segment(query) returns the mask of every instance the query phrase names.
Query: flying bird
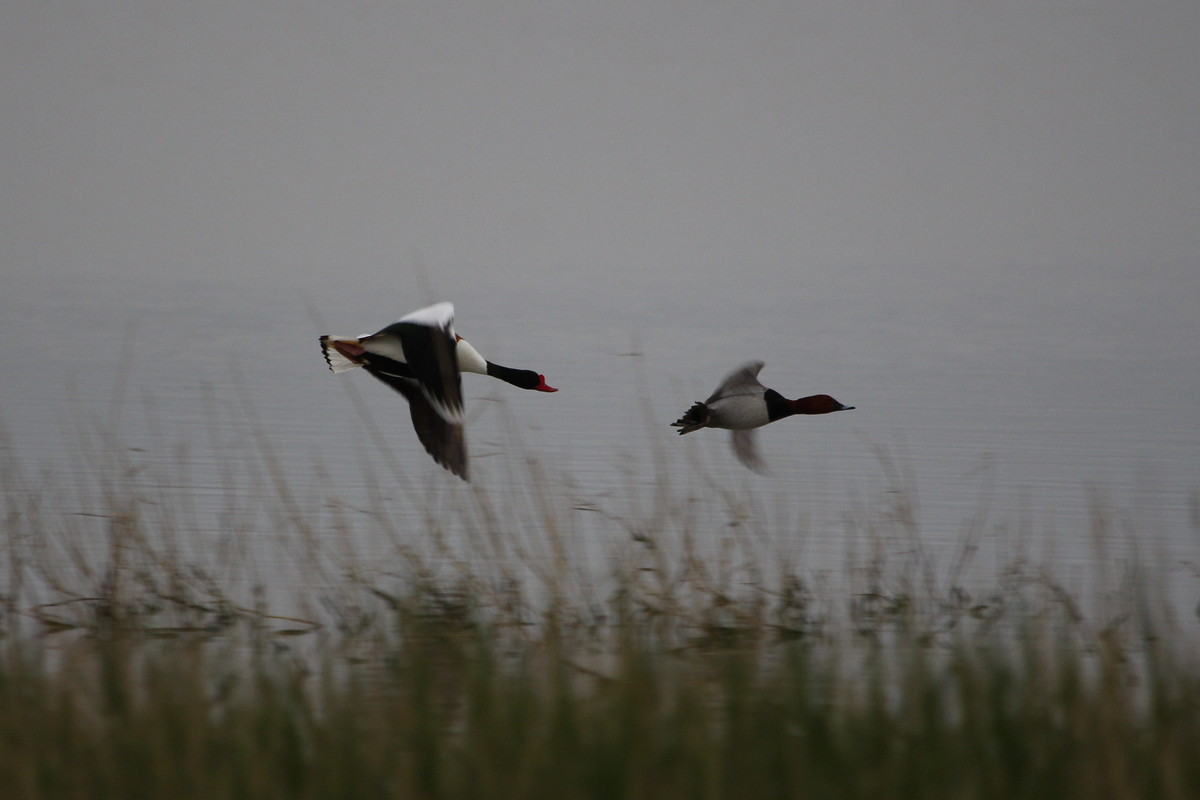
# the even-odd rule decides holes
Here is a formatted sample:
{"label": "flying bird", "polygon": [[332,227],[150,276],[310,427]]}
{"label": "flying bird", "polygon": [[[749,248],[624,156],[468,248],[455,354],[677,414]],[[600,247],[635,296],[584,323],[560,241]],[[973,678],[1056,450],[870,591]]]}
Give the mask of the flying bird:
{"label": "flying bird", "polygon": [[544,376],[531,370],[515,369],[495,364],[483,358],[470,343],[455,332],[453,303],[443,302],[413,312],[375,333],[355,338],[325,335],[320,337],[322,352],[332,372],[337,373],[360,367],[400,393],[408,400],[413,425],[420,441],[437,463],[464,480],[468,480],[468,462],[464,430],[461,372],[469,372],[489,375],[523,389],[550,392],[558,390],[546,384]]}
{"label": "flying bird", "polygon": [[762,385],[757,377],[764,364],[759,360],[744,365],[728,375],[706,401],[695,403],[673,426],[681,429],[677,432],[682,435],[707,427],[732,430],[732,446],[739,460],[754,471],[763,471],[764,464],[757,451],[754,429],[783,418],[798,414],[822,414],[855,408],[843,404],[828,395],[815,395],[794,400],[787,399],[778,392]]}

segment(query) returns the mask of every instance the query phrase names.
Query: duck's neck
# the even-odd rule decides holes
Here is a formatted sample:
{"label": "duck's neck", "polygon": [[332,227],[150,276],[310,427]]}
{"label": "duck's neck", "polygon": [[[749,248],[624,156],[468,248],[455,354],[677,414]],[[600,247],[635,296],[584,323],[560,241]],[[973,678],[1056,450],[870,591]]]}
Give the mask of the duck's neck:
{"label": "duck's neck", "polygon": [[486,374],[490,376],[501,380],[523,389],[531,390],[536,389],[543,383],[541,376],[532,370],[521,370],[498,365],[488,361],[486,365]]}
{"label": "duck's neck", "polygon": [[811,415],[823,414],[844,409],[842,405],[827,395],[816,395],[790,400],[784,397],[774,390],[768,389],[764,395],[768,410],[768,416],[771,421],[798,414]]}
{"label": "duck's neck", "polygon": [[789,402],[795,414],[824,414],[842,410],[846,410],[851,407],[845,406],[828,395],[814,395],[793,400]]}
{"label": "duck's neck", "polygon": [[794,414],[813,414],[826,413],[817,406],[815,395],[808,397],[804,397],[789,401]]}
{"label": "duck's neck", "polygon": [[767,389],[763,396],[767,406],[769,420],[774,421],[798,413],[794,406],[794,401],[789,400],[784,397],[778,392],[772,389]]}

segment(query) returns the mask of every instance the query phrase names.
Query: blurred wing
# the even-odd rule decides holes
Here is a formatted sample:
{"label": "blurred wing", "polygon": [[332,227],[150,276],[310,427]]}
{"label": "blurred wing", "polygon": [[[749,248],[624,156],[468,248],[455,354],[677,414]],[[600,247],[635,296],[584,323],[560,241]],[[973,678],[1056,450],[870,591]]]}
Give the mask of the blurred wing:
{"label": "blurred wing", "polygon": [[400,323],[408,323],[436,328],[443,328],[447,330],[453,335],[454,309],[453,304],[449,302],[441,302],[430,306],[417,310],[406,315],[399,320]]}
{"label": "blurred wing", "polygon": [[412,372],[407,364],[373,353],[369,353],[364,356],[362,363],[363,368],[372,375],[408,398],[411,391],[417,391],[417,386]]}
{"label": "blurred wing", "polygon": [[756,438],[753,430],[737,430],[732,433],[731,440],[734,451],[740,461],[746,466],[752,470],[759,473],[765,472],[765,464],[759,454],[756,444]]}
{"label": "blurred wing", "polygon": [[757,377],[765,363],[761,361],[752,361],[740,367],[728,375],[705,402],[710,403],[723,397],[747,394],[758,394],[765,391],[765,387],[758,381]]}
{"label": "blurred wing", "polygon": [[[394,374],[396,365],[402,364],[404,375],[417,383],[432,408],[448,422],[461,423],[463,419],[463,405],[460,373],[456,351],[457,342],[453,329],[453,306],[449,303],[442,303],[411,314],[382,330],[362,340],[364,346],[373,357],[376,369],[371,372],[386,381],[380,371]],[[387,343],[399,341],[402,350],[403,362],[393,358],[380,359],[380,355],[387,356]]]}
{"label": "blurred wing", "polygon": [[399,382],[393,385],[408,399],[412,422],[419,439],[429,454],[435,461],[453,474],[465,480],[469,480],[464,428],[462,424],[449,422],[431,405],[423,393],[411,384]]}

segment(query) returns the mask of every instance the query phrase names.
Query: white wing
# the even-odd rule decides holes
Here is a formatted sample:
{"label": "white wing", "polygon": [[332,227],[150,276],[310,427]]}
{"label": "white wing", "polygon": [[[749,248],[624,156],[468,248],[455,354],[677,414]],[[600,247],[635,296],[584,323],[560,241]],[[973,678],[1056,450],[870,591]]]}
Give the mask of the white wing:
{"label": "white wing", "polygon": [[397,322],[416,324],[439,328],[447,330],[453,335],[454,313],[454,305],[450,302],[442,302],[408,313]]}

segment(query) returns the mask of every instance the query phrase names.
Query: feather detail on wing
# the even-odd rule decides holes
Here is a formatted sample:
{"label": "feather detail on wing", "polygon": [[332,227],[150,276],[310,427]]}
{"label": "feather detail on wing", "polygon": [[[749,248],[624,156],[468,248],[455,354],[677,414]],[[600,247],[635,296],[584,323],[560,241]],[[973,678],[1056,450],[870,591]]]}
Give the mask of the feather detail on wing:
{"label": "feather detail on wing", "polygon": [[758,381],[757,377],[765,363],[761,361],[752,361],[740,367],[729,374],[705,402],[710,403],[723,397],[747,394],[755,394],[765,392],[765,387]]}

